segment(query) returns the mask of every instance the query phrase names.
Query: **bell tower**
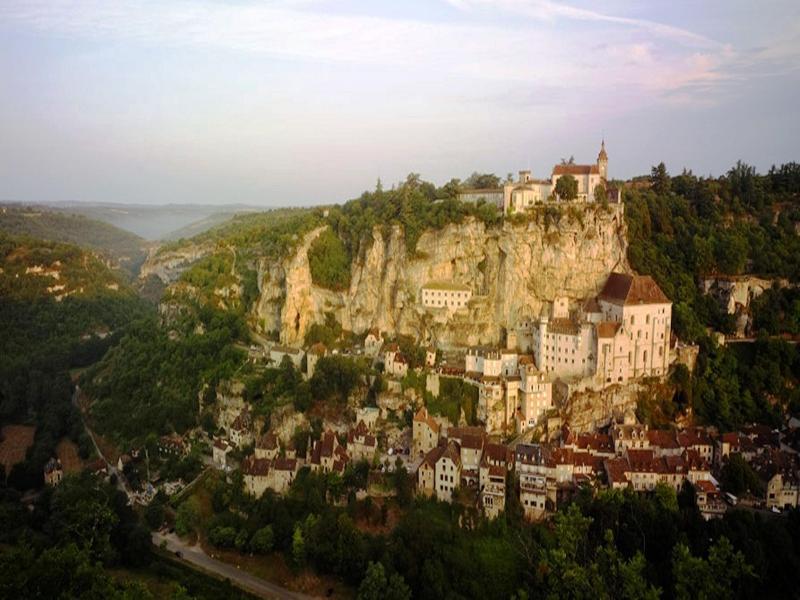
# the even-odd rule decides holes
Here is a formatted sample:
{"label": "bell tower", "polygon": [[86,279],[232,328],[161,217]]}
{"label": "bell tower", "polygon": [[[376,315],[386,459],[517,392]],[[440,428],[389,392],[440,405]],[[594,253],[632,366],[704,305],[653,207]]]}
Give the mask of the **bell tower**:
{"label": "bell tower", "polygon": [[601,148],[597,158],[597,164],[600,175],[603,181],[607,180],[607,171],[608,159],[603,139],[601,142]]}

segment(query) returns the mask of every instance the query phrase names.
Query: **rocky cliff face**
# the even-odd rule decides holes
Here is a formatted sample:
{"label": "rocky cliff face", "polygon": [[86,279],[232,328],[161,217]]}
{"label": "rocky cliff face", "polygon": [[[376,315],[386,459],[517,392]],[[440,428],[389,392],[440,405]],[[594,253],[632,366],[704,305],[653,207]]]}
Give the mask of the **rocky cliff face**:
{"label": "rocky cliff face", "polygon": [[[577,300],[597,293],[611,270],[630,271],[626,257],[626,230],[621,206],[612,206],[608,211],[592,206],[582,210],[568,211],[555,223],[546,224],[543,218],[526,222],[505,221],[500,227],[488,228],[482,222],[472,219],[421,235],[414,254],[408,253],[401,228],[375,228],[353,262],[350,288],[336,293],[313,285],[306,252],[323,227],[308,234],[292,255],[280,262],[264,258],[258,265],[260,296],[252,311],[260,331],[279,331],[282,343],[301,344],[311,324],[324,321],[325,313],[333,313],[344,328],[358,333],[373,327],[447,345],[498,343],[504,330],[510,328],[527,315],[538,315],[543,304],[562,294]],[[430,280],[448,280],[470,286],[474,296],[468,307],[452,312],[442,309],[424,309],[419,302],[421,287]]]}
{"label": "rocky cliff face", "polygon": [[139,275],[140,280],[146,280],[151,277],[156,277],[164,284],[169,285],[177,281],[181,274],[196,261],[212,253],[214,247],[211,243],[205,244],[188,244],[177,249],[159,253],[157,248],[152,248],[149,253],[147,259],[141,267]]}

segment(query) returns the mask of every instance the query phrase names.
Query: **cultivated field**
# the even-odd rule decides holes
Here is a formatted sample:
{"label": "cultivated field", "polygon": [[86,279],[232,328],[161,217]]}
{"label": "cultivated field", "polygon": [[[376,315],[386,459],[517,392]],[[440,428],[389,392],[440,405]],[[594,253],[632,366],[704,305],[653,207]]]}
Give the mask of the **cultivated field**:
{"label": "cultivated field", "polygon": [[76,444],[67,438],[63,438],[59,442],[56,448],[56,454],[62,465],[65,474],[77,473],[81,471],[83,467],[83,463],[78,454],[78,448]]}
{"label": "cultivated field", "polygon": [[36,429],[32,426],[16,425],[7,425],[2,428],[0,435],[0,464],[4,465],[6,474],[10,473],[13,466],[25,460],[27,450],[33,443]]}

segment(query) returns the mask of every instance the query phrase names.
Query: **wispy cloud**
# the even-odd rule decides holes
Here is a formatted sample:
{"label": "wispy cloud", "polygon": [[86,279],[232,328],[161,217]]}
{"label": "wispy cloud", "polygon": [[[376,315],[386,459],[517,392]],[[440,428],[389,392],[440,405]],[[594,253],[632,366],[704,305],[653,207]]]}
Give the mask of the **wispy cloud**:
{"label": "wispy cloud", "polygon": [[[661,67],[668,71],[679,70],[686,56],[682,49],[654,49],[622,36],[589,59],[592,42],[583,37],[545,30],[480,23],[435,23],[418,20],[314,11],[315,2],[292,0],[255,5],[175,2],[147,3],[134,0],[110,3],[104,0],[36,0],[5,3],[0,8],[0,21],[17,23],[54,34],[127,40],[156,45],[209,47],[311,61],[384,65],[507,83],[534,82],[538,85],[555,85],[566,82],[578,88],[616,80],[632,86],[651,84],[641,80],[642,70]],[[689,32],[641,20],[608,16],[547,1],[497,0],[449,0],[460,6],[494,6],[540,18],[561,18],[591,20],[644,28],[693,44],[705,45],[711,42]]]}
{"label": "wispy cloud", "polygon": [[715,46],[716,42],[704,36],[688,30],[648,20],[621,16],[611,15],[550,0],[446,0],[452,5],[463,10],[479,8],[504,11],[539,20],[552,20],[560,18],[573,20],[598,22],[622,25],[646,31],[658,36],[688,43]]}

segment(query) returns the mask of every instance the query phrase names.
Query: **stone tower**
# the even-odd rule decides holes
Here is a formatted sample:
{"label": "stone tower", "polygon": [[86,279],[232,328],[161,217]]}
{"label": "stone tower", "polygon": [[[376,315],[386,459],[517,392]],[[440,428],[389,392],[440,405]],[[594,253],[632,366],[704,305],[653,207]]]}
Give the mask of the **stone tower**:
{"label": "stone tower", "polygon": [[607,181],[607,169],[608,159],[604,144],[604,139],[601,142],[601,147],[600,151],[598,155],[597,162],[599,173],[603,181]]}

